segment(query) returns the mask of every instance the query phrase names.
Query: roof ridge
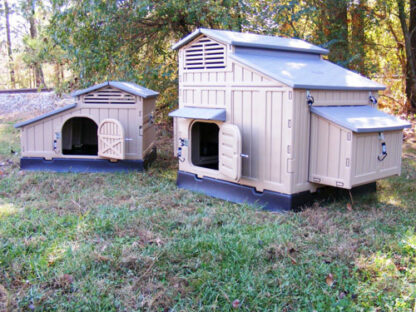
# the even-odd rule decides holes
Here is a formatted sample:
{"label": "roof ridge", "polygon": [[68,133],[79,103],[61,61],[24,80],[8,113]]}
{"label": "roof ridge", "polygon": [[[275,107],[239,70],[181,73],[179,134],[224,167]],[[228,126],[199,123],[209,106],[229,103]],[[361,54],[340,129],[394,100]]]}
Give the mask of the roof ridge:
{"label": "roof ridge", "polygon": [[291,38],[247,32],[241,32],[219,29],[197,28],[195,31],[188,35],[172,46],[172,49],[178,49],[190,42],[197,37],[202,34],[224,43],[236,46],[250,47],[254,48],[289,51],[294,51],[312,54],[324,55],[329,53],[328,50],[298,38]]}

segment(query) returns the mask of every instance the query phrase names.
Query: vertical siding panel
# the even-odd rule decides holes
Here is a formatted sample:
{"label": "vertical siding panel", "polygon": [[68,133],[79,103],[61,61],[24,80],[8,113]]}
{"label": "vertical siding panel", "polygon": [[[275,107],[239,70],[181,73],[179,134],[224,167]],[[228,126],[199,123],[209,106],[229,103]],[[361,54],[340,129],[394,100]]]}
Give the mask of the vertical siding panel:
{"label": "vertical siding panel", "polygon": [[322,121],[320,117],[319,119],[318,138],[319,146],[322,147],[322,150],[318,150],[318,159],[323,159],[327,161],[319,161],[317,170],[319,174],[323,175],[327,175],[327,170],[328,152],[329,130],[329,123],[326,121]]}
{"label": "vertical siding panel", "polygon": [[328,159],[328,166],[327,175],[339,178],[339,173],[338,171],[340,159],[340,143],[341,145],[340,136],[340,130],[339,128],[332,125],[330,125],[329,134],[329,148]]}
{"label": "vertical siding panel", "polygon": [[266,114],[265,123],[266,121],[265,130],[265,153],[266,157],[265,161],[266,167],[269,170],[265,170],[264,179],[266,181],[271,181],[271,174],[274,170],[273,166],[272,165],[272,148],[271,150],[272,144],[271,146],[272,139],[271,132],[272,128],[272,124],[271,119],[272,121],[271,102],[271,92],[267,91],[265,95],[266,109]]}
{"label": "vertical siding panel", "polygon": [[251,126],[252,128],[251,121],[251,91],[243,91],[243,95],[242,112],[241,110],[242,116],[242,136],[243,144],[242,149],[244,154],[248,154],[250,158],[243,158],[242,164],[243,166],[243,176],[247,177],[251,177],[252,168],[251,167],[251,161],[252,157],[250,157],[251,153]]}

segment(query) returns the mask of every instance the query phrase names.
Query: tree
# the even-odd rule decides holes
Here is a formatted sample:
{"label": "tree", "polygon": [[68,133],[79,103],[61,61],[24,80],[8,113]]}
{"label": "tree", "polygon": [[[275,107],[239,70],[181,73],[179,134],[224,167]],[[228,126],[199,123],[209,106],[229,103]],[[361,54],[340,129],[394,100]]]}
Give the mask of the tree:
{"label": "tree", "polygon": [[72,87],[81,87],[111,79],[134,81],[153,89],[162,91],[158,101],[159,108],[173,107],[177,98],[177,62],[176,53],[171,50],[171,45],[197,28],[204,27],[240,30],[245,20],[238,0],[224,0],[220,1],[212,0],[202,1],[198,0],[136,1],[122,1],[110,0],[105,2],[97,0],[82,0],[78,1],[57,0],[53,2],[53,15],[49,29],[49,33],[55,44],[61,47],[70,61],[71,69],[78,78],[78,84]]}
{"label": "tree", "polygon": [[406,10],[407,7],[404,0],[397,0],[398,12],[399,17],[404,39],[405,50],[406,56],[406,94],[409,108],[414,111],[416,111],[416,0],[409,0],[409,11]]}
{"label": "tree", "polygon": [[42,67],[42,63],[37,54],[36,47],[42,44],[37,41],[38,37],[38,33],[37,24],[35,16],[36,12],[36,6],[37,2],[40,3],[40,1],[34,0],[25,0],[21,2],[21,9],[24,16],[28,22],[29,26],[29,38],[24,38],[24,42],[26,46],[27,51],[25,59],[34,72],[35,84],[36,88],[45,87],[45,82],[44,75]]}
{"label": "tree", "polygon": [[366,18],[368,14],[367,0],[358,0],[352,2],[350,6],[351,24],[351,30],[350,51],[352,59],[351,60],[350,68],[362,74],[367,75],[368,73],[366,66],[365,59],[366,61],[365,48],[367,41],[366,35],[367,25]]}
{"label": "tree", "polygon": [[12,47],[11,42],[10,29],[10,25],[9,18],[10,10],[9,5],[7,0],[4,0],[4,13],[5,17],[6,33],[6,41],[7,47],[8,61],[10,77],[11,88],[12,86],[13,90],[16,86],[14,69],[13,62]]}

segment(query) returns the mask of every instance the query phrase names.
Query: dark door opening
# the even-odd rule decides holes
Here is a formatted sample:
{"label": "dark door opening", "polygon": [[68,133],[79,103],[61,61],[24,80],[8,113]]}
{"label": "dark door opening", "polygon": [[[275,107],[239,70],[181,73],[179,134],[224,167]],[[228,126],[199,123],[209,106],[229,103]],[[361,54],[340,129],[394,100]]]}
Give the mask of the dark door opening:
{"label": "dark door opening", "polygon": [[192,125],[191,134],[192,138],[191,139],[192,161],[193,165],[202,167],[212,169],[218,170],[219,158],[219,128],[217,124],[214,123],[196,122]]}
{"label": "dark door opening", "polygon": [[62,153],[65,155],[97,155],[98,151],[98,144],[97,131],[98,127],[96,123],[92,120],[88,118],[84,117],[75,117],[66,121],[62,129]]}

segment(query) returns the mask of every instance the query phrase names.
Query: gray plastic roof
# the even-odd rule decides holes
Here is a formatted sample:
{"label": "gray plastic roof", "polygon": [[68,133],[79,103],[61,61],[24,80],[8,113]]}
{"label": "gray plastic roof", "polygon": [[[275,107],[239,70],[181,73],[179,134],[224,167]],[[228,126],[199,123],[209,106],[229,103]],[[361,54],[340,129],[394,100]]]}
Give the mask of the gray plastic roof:
{"label": "gray plastic roof", "polygon": [[354,132],[362,133],[369,132],[377,132],[397,130],[411,127],[410,123],[376,109],[369,106],[311,106],[311,112],[337,124]]}
{"label": "gray plastic roof", "polygon": [[102,88],[106,86],[111,86],[119,89],[129,93],[135,95],[145,98],[154,97],[159,95],[159,93],[150,89],[148,89],[137,84],[131,82],[113,81],[108,81],[103,83],[92,86],[88,88],[76,91],[71,95],[74,97],[88,93],[95,90]]}
{"label": "gray plastic roof", "polygon": [[189,107],[183,107],[169,113],[169,117],[176,117],[192,119],[211,120],[222,121],[226,121],[226,110],[222,108],[211,108]]}
{"label": "gray plastic roof", "polygon": [[234,54],[230,55],[230,57],[293,88],[308,89],[358,90],[384,90],[385,86],[380,84],[360,75],[321,58],[316,55],[309,55],[305,54],[242,48],[237,48]]}
{"label": "gray plastic roof", "polygon": [[200,35],[203,34],[213,39],[226,44],[230,44],[237,47],[247,47],[288,51],[296,51],[305,53],[320,54],[329,54],[328,50],[299,39],[284,38],[275,36],[260,35],[256,34],[230,31],[199,28],[171,47],[174,49],[178,49],[191,41]]}
{"label": "gray plastic roof", "polygon": [[36,117],[29,120],[18,123],[17,122],[14,126],[15,128],[19,128],[36,122],[49,117],[53,116],[71,109],[76,107],[78,105],[75,103],[73,103],[49,112]]}

